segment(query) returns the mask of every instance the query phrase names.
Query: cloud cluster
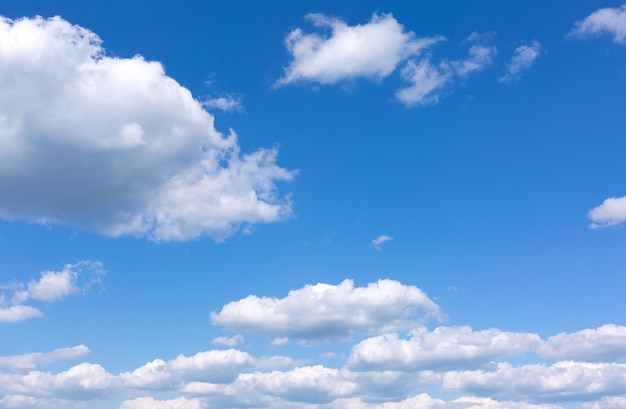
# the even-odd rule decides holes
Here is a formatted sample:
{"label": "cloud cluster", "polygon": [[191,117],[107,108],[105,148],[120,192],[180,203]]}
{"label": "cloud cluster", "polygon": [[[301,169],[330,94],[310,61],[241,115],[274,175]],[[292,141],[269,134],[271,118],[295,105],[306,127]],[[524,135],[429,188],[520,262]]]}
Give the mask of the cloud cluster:
{"label": "cloud cluster", "polygon": [[[286,218],[292,212],[289,200],[276,194],[276,182],[292,180],[294,174],[276,165],[276,149],[241,154],[234,131],[225,136],[216,130],[213,117],[191,93],[166,74],[161,64],[145,60],[140,56],[121,58],[107,56],[97,34],[57,17],[11,20],[0,17],[0,185],[0,217],[7,219],[25,219],[41,223],[59,223],[115,236],[127,234],[148,237],[154,240],[185,240],[209,234],[220,241],[244,224],[272,222]],[[235,100],[206,100],[204,105],[224,109],[235,109],[238,105]]]}
{"label": "cloud cluster", "polygon": [[[277,86],[303,82],[329,84],[361,78],[379,82],[399,69],[400,76],[408,85],[397,90],[395,95],[398,100],[408,106],[436,103],[445,89],[457,79],[461,79],[492,66],[497,50],[495,46],[489,44],[494,33],[481,34],[473,33],[462,42],[470,45],[467,58],[459,60],[443,59],[435,62],[429,49],[446,38],[439,35],[419,38],[412,32],[407,30],[390,14],[374,14],[369,22],[352,26],[338,19],[319,14],[311,14],[307,17],[320,31],[308,34],[298,27],[286,36],[285,44],[292,57],[291,63],[286,67],[284,76],[276,82]],[[507,66],[507,73],[499,80],[508,81],[519,77],[524,70],[528,69],[539,55],[540,44],[535,41],[515,49],[515,54]]]}
{"label": "cloud cluster", "polygon": [[0,323],[7,322],[17,322],[33,318],[43,317],[43,313],[33,306],[21,305],[30,300],[48,302],[55,302],[65,297],[76,293],[85,292],[93,286],[102,284],[102,279],[106,272],[100,262],[86,261],[80,261],[74,264],[66,264],[61,271],[42,271],[40,279],[33,279],[26,283],[19,282],[0,284]]}
{"label": "cloud cluster", "polygon": [[592,222],[590,226],[592,228],[606,227],[620,224],[626,221],[626,196],[615,198],[617,197],[608,198],[600,205],[589,211],[588,216]]}
{"label": "cloud cluster", "polygon": [[428,319],[442,319],[443,315],[440,309],[428,296],[415,286],[406,286],[396,281],[386,279],[369,284],[365,287],[355,287],[353,280],[345,280],[338,285],[322,284],[308,285],[300,289],[290,291],[286,297],[281,299],[251,295],[241,300],[232,302],[224,306],[221,311],[211,313],[211,322],[226,329],[253,335],[259,335],[280,338],[287,337],[311,341],[320,340],[348,340],[354,333],[374,334],[411,328]]}
{"label": "cloud cluster", "polygon": [[577,22],[569,35],[581,38],[585,38],[596,35],[605,34],[612,35],[615,42],[621,44],[626,44],[626,4],[620,7],[614,8],[605,8],[599,9],[591,14],[581,21]]}

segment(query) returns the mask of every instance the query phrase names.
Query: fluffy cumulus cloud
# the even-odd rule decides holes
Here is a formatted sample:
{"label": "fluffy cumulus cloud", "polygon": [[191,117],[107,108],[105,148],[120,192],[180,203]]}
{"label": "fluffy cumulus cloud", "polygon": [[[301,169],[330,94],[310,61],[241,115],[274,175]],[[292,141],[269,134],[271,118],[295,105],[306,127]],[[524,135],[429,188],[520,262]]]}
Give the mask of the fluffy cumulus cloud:
{"label": "fluffy cumulus cloud", "polygon": [[469,327],[439,327],[432,332],[423,327],[412,331],[410,339],[402,339],[396,334],[388,334],[367,339],[354,346],[348,362],[349,367],[358,370],[390,370],[413,371],[428,369],[435,370],[466,368],[482,366],[497,358],[507,356],[524,354],[540,343],[540,337],[535,334],[505,332],[495,329],[480,331],[474,331]]}
{"label": "fluffy cumulus cloud", "polygon": [[[40,279],[33,279],[26,283],[12,283],[0,284],[0,322],[17,322],[32,318],[42,317],[43,313],[35,307],[23,305],[27,301],[32,300],[48,302],[54,302],[75,293],[86,292],[94,285],[102,285],[102,279],[106,272],[100,262],[86,261],[80,261],[74,264],[66,264],[61,271],[42,271]],[[4,308],[3,304],[15,304]]]}
{"label": "fluffy cumulus cloud", "polygon": [[[442,314],[436,305],[417,288],[389,280],[382,280],[364,287],[356,287],[348,280],[338,285],[319,284],[294,290],[282,299],[251,297],[228,304],[211,318],[225,325],[241,325],[248,333],[306,339],[327,327],[326,339],[344,338],[352,334],[385,331],[354,344],[349,355],[310,353],[316,345],[328,353],[329,344],[294,345],[287,348],[293,356],[258,356],[235,348],[203,351],[192,355],[179,355],[169,360],[157,358],[141,366],[115,375],[98,363],[83,362],[58,372],[43,371],[40,366],[84,357],[90,350],[83,345],[40,353],[0,357],[0,409],[18,408],[51,409],[90,407],[117,407],[121,409],[221,409],[247,407],[278,409],[557,409],[582,406],[586,409],[624,408],[626,392],[625,327],[613,325],[560,334],[542,339],[536,334],[508,332],[497,329],[475,330],[466,326],[427,328],[422,319],[427,315],[439,318]],[[239,335],[217,341],[221,345],[239,342]],[[334,361],[333,367],[320,363],[318,359]],[[258,327],[250,327],[254,319],[259,321]],[[308,358],[297,359],[299,352]],[[337,353],[344,347],[335,345]]]}
{"label": "fluffy cumulus cloud", "polygon": [[[276,165],[276,149],[260,150],[247,154],[240,153],[236,135],[232,131],[226,136],[216,130],[213,118],[188,90],[166,75],[161,63],[146,61],[142,57],[122,58],[107,56],[96,33],[56,17],[49,19],[37,18],[13,20],[0,17],[0,187],[0,217],[7,219],[25,219],[46,224],[59,223],[115,236],[129,234],[159,240],[184,240],[206,235],[222,240],[244,224],[278,221],[290,214],[290,201],[276,194],[276,182],[292,179],[293,173]],[[235,108],[232,100],[204,102],[219,108]]]}
{"label": "fluffy cumulus cloud", "polygon": [[541,45],[538,41],[533,41],[528,44],[517,47],[511,60],[507,65],[507,73],[498,79],[501,82],[508,82],[516,79],[521,76],[522,72],[530,68],[541,53]]}
{"label": "fluffy cumulus cloud", "polygon": [[326,84],[332,84],[343,80],[361,77],[379,81],[391,74],[400,62],[410,56],[418,54],[423,50],[441,39],[440,37],[416,38],[414,33],[405,31],[404,27],[390,14],[374,14],[371,20],[366,24],[351,26],[338,19],[328,17],[322,14],[310,14],[306,17],[317,27],[329,30],[329,34],[321,33],[306,34],[300,29],[296,29],[289,33],[285,41],[288,50],[294,59],[285,70],[285,75],[276,84],[283,85],[299,81],[308,81]]}
{"label": "fluffy cumulus cloud", "polygon": [[621,44],[626,44],[626,4],[620,7],[614,8],[605,8],[599,9],[591,14],[581,21],[577,22],[569,35],[583,38],[603,34],[607,34],[612,35],[615,42]]}
{"label": "fluffy cumulus cloud", "polygon": [[353,333],[379,333],[410,328],[427,319],[442,319],[442,314],[438,306],[424,293],[416,287],[404,285],[396,281],[386,279],[369,284],[365,287],[355,287],[353,280],[345,280],[338,285],[322,284],[308,285],[300,289],[292,291],[283,299],[252,296],[225,305],[219,313],[214,312],[210,315],[212,323],[222,326],[229,330],[255,335],[296,338],[311,341],[348,339]]}
{"label": "fluffy cumulus cloud", "polygon": [[590,226],[592,228],[606,227],[620,224],[626,221],[626,196],[615,198],[617,197],[608,198],[600,205],[589,211],[588,216],[592,222]]}

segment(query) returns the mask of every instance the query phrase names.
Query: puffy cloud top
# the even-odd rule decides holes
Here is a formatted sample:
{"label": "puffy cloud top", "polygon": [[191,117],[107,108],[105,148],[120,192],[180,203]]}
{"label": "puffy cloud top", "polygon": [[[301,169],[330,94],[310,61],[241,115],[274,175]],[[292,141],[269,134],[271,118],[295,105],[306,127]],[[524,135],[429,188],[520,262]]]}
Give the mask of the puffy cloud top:
{"label": "puffy cloud top", "polygon": [[338,285],[321,284],[309,285],[297,290],[290,291],[287,297],[280,299],[275,298],[251,296],[225,305],[219,313],[213,312],[210,319],[213,323],[238,332],[276,337],[289,337],[307,340],[342,339],[348,338],[355,333],[380,333],[411,328],[426,319],[441,319],[443,315],[438,307],[428,296],[415,286],[406,286],[396,281],[386,279],[369,284],[365,287],[355,287],[353,280],[345,280]]}
{"label": "puffy cloud top", "polygon": [[161,63],[145,61],[142,57],[118,58],[107,56],[97,34],[56,17],[48,19],[37,18],[14,20],[0,18],[0,199],[0,217],[7,219],[26,219],[43,223],[60,223],[115,236],[126,234],[149,237],[154,240],[185,240],[204,235],[222,239],[233,233],[241,223],[275,222],[290,214],[290,202],[275,195],[277,181],[292,179],[293,173],[276,166],[276,150],[261,150],[241,156],[235,134],[223,135],[214,128],[214,119],[191,94],[188,90],[166,75]]}

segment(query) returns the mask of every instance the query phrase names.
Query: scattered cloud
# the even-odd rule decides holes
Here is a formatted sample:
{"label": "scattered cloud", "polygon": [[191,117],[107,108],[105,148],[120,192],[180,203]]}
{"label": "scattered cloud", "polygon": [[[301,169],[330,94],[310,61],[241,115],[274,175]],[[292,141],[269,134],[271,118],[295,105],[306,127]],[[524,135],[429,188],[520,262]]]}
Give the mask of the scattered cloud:
{"label": "scattered cloud", "polygon": [[202,106],[208,109],[217,109],[228,112],[238,111],[242,111],[243,107],[242,98],[233,95],[221,96],[223,97],[208,98],[202,101]]}
{"label": "scattered cloud", "polygon": [[251,296],[225,305],[219,313],[211,312],[211,322],[230,330],[253,335],[261,335],[276,338],[287,337],[309,341],[342,340],[348,339],[355,333],[375,334],[414,327],[427,319],[442,319],[443,315],[437,305],[417,287],[404,285],[396,281],[386,279],[370,284],[365,287],[355,287],[353,280],[345,280],[338,285],[323,284],[309,285],[297,290],[290,291],[287,297],[280,299],[275,298]]}
{"label": "scattered cloud", "polygon": [[219,337],[215,338],[211,341],[213,344],[231,347],[234,346],[238,345],[244,342],[244,338],[242,335],[238,334],[237,335],[230,337]]}
{"label": "scattered cloud", "polygon": [[400,89],[395,94],[397,98],[407,106],[432,104],[439,102],[440,92],[456,78],[463,78],[472,73],[481,71],[489,67],[497,53],[496,47],[484,43],[493,37],[493,33],[482,34],[474,33],[465,39],[463,43],[477,43],[470,46],[469,55],[466,59],[449,61],[443,60],[437,64],[433,64],[430,55],[418,61],[409,60],[401,73],[402,78],[411,85]]}
{"label": "scattered cloud", "polygon": [[626,44],[626,4],[620,7],[612,8],[605,8],[599,9],[594,12],[581,21],[577,22],[568,35],[581,38],[587,38],[594,35],[607,34],[612,35],[614,42],[621,44]]}
{"label": "scattered cloud", "polygon": [[276,85],[284,85],[300,81],[306,81],[324,84],[332,84],[342,81],[362,77],[375,81],[379,81],[391,74],[400,62],[411,56],[417,55],[425,49],[443,39],[439,36],[422,38],[416,38],[414,32],[406,32],[403,26],[390,14],[374,14],[368,23],[360,25],[350,26],[338,19],[319,14],[310,14],[306,17],[317,27],[330,30],[330,35],[322,33],[305,34],[300,28],[294,30],[286,36],[285,44],[293,60],[285,70],[285,76],[277,81]]}
{"label": "scattered cloud", "polygon": [[541,45],[538,41],[533,41],[528,44],[517,47],[511,60],[507,65],[507,73],[498,80],[501,82],[508,82],[516,79],[520,77],[522,72],[530,68],[541,53]]}
{"label": "scattered cloud", "polygon": [[61,360],[76,359],[83,357],[91,351],[84,345],[79,345],[74,347],[56,349],[50,352],[44,353],[39,352],[20,355],[8,356],[0,356],[0,368],[7,368],[11,370],[18,370],[33,369],[40,365],[50,363]]}
{"label": "scattered cloud", "polygon": [[[129,371],[113,374],[98,364],[83,362],[56,373],[37,369],[40,365],[84,357],[90,350],[84,345],[58,349],[49,352],[0,357],[0,404],[0,408],[56,409],[88,406],[103,407],[112,397],[124,399],[119,409],[195,409],[245,407],[276,409],[406,409],[413,408],[450,409],[563,409],[558,403],[583,402],[584,409],[623,408],[626,391],[626,364],[620,362],[625,356],[626,327],[611,324],[567,334],[561,333],[542,340],[537,334],[508,332],[497,329],[475,330],[467,326],[441,326],[431,330],[420,324],[425,316],[442,317],[440,309],[419,289],[390,280],[382,280],[364,287],[355,287],[349,279],[338,285],[319,284],[294,290],[282,299],[253,296],[225,305],[221,312],[211,314],[212,321],[221,325],[245,327],[247,333],[261,335],[284,334],[284,339],[310,337],[311,333],[327,327],[327,339],[345,339],[356,333],[376,333],[353,345],[349,356],[333,352],[311,354],[306,362],[283,356],[258,357],[235,348],[204,351],[190,356],[180,355],[171,360],[156,359]],[[243,335],[216,338],[221,345],[243,341]],[[513,365],[506,358],[524,355],[523,364]],[[331,367],[309,361],[330,359],[339,366]],[[438,389],[443,395],[436,397],[415,391]],[[556,359],[554,363],[525,363],[533,359]],[[249,327],[252,319],[259,322],[259,327]]]}
{"label": "scattered cloud", "polygon": [[600,205],[592,209],[588,214],[588,216],[592,222],[590,226],[592,228],[606,227],[620,224],[626,221],[626,196],[618,198],[614,197],[608,198]]}
{"label": "scattered cloud", "polygon": [[[145,236],[158,241],[181,241],[206,235],[221,240],[248,224],[274,222],[292,214],[289,198],[276,195],[276,182],[292,180],[294,173],[276,165],[277,150],[265,149],[241,155],[236,134],[232,131],[226,137],[215,129],[213,117],[191,93],[166,74],[161,63],[145,60],[140,56],[121,58],[108,56],[95,33],[57,17],[46,19],[37,17],[15,20],[0,18],[0,113],[0,217],[9,220],[22,219],[45,224],[63,224],[112,236],[128,235]],[[215,105],[235,107],[236,103],[225,100]]]}
{"label": "scattered cloud", "polygon": [[17,322],[32,318],[42,317],[43,313],[35,307],[20,305],[29,300],[34,300],[48,302],[54,302],[73,294],[87,291],[94,285],[102,286],[102,279],[106,273],[101,262],[85,261],[80,261],[74,264],[66,264],[61,271],[43,271],[40,278],[31,280],[27,283],[13,283],[0,285],[0,291],[7,291],[11,294],[10,298],[4,293],[0,293],[0,305],[8,303],[15,304],[9,307],[0,308],[0,322]]}
{"label": "scattered cloud", "polygon": [[371,241],[371,245],[378,251],[382,250],[382,244],[393,239],[391,236],[385,235],[380,235],[375,239]]}

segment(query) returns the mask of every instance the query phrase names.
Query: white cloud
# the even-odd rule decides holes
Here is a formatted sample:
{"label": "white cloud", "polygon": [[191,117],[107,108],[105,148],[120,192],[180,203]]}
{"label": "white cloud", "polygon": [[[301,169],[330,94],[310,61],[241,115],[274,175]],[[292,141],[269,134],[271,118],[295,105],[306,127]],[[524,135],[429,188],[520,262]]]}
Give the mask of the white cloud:
{"label": "white cloud", "polygon": [[427,58],[417,63],[409,61],[402,71],[402,76],[404,80],[411,83],[411,86],[399,89],[395,94],[397,98],[407,106],[412,106],[416,104],[424,105],[438,102],[439,97],[436,91],[442,88],[453,78],[448,65],[443,63],[438,66],[434,66]]}
{"label": "white cloud", "polygon": [[439,327],[431,332],[422,327],[411,332],[411,339],[400,339],[397,334],[388,334],[367,339],[354,346],[348,364],[350,368],[358,370],[387,370],[414,371],[428,369],[438,370],[465,369],[480,367],[494,359],[506,356],[520,355],[529,351],[541,342],[538,334],[504,332],[496,329],[474,331],[468,326],[463,327]]}
{"label": "white cloud", "polygon": [[471,73],[480,71],[485,69],[491,65],[494,57],[497,53],[497,50],[495,46],[476,45],[472,45],[469,50],[469,56],[467,59],[460,61],[454,61],[452,64],[457,75],[462,76],[466,76]]}
{"label": "white cloud", "polygon": [[371,241],[371,245],[379,252],[382,248],[382,244],[388,241],[393,240],[393,238],[387,235],[381,235]]}
{"label": "white cloud", "polygon": [[242,335],[238,334],[232,337],[218,337],[214,338],[211,342],[214,344],[219,345],[232,347],[240,344],[244,342],[244,338]]}
{"label": "white cloud", "polygon": [[533,401],[537,402],[559,400],[588,400],[609,395],[621,395],[626,393],[626,365],[613,363],[590,363],[567,361],[562,361],[549,366],[541,364],[526,365],[515,367],[508,363],[499,363],[496,369],[491,371],[476,370],[472,371],[452,371],[444,374],[442,385],[442,390],[449,392],[471,393],[496,398]]}
{"label": "white cloud", "polygon": [[145,61],[142,57],[118,58],[107,56],[97,35],[58,17],[47,19],[38,18],[13,20],[0,18],[0,140],[0,217],[11,220],[22,219],[43,223],[59,223],[115,236],[127,234],[149,237],[154,240],[185,240],[207,235],[219,240],[235,232],[242,224],[271,222],[283,219],[291,213],[290,200],[276,196],[276,182],[293,179],[293,173],[276,166],[276,150],[261,150],[245,155],[240,154],[236,135],[232,132],[226,137],[214,128],[214,119],[187,90],[165,74],[161,63]]}
{"label": "white cloud", "polygon": [[613,198],[608,198],[600,205],[592,209],[588,214],[588,216],[592,222],[590,226],[592,228],[606,227],[620,224],[626,221],[626,196],[618,198],[612,197]]}
{"label": "white cloud", "polygon": [[0,308],[0,323],[14,323],[33,318],[39,318],[43,316],[43,313],[39,310],[33,307],[20,305],[4,308]]}
{"label": "white cloud", "polygon": [[574,36],[584,38],[600,34],[608,34],[613,35],[615,43],[626,44],[626,4],[618,8],[605,8],[599,9],[588,16],[583,20],[576,23],[569,36]]}
{"label": "white cloud", "polygon": [[227,329],[244,333],[264,336],[298,338],[311,341],[348,339],[353,333],[381,333],[414,327],[426,319],[441,319],[443,315],[437,305],[417,287],[404,285],[394,280],[380,280],[365,287],[354,287],[353,280],[345,280],[338,285],[321,284],[309,285],[297,290],[290,291],[287,297],[282,299],[252,296],[225,305],[219,313],[211,312],[211,323],[223,326]]}
{"label": "white cloud", "polygon": [[213,108],[228,112],[237,111],[243,110],[243,106],[241,97],[230,95],[225,96],[213,98],[209,98],[202,101],[202,106],[203,106],[209,109]]}
{"label": "white cloud", "polygon": [[[83,260],[73,264],[66,264],[62,271],[43,271],[39,280],[30,280],[28,284],[20,283],[13,283],[9,285],[0,285],[0,290],[8,290],[13,292],[9,302],[16,305],[6,308],[0,308],[0,322],[17,322],[32,318],[42,317],[44,313],[33,307],[20,305],[31,299],[40,301],[55,302],[69,295],[79,292],[85,292],[94,285],[102,285],[102,277],[107,273],[100,262],[87,261]],[[2,293],[2,299],[6,302],[7,297]]]}
{"label": "white cloud", "polygon": [[595,329],[587,329],[574,333],[569,334],[565,333],[558,334],[550,337],[538,347],[537,351],[540,357],[559,360],[568,359],[581,361],[608,362],[617,361],[626,358],[626,327],[608,324]]}
{"label": "white cloud", "polygon": [[202,409],[205,407],[198,398],[190,398],[181,397],[169,400],[156,400],[151,397],[143,397],[130,400],[124,401],[118,409]]}
{"label": "white cloud", "polygon": [[536,59],[540,56],[541,50],[541,44],[536,41],[532,41],[531,43],[517,47],[511,60],[507,65],[507,73],[498,80],[501,82],[507,82],[519,78],[522,72],[530,68],[534,63]]}
{"label": "white cloud", "polygon": [[294,59],[285,70],[285,76],[276,82],[278,86],[300,81],[308,81],[326,84],[332,84],[343,80],[361,77],[379,81],[391,74],[400,62],[411,56],[416,55],[426,48],[441,40],[443,37],[415,38],[414,32],[406,32],[391,14],[374,14],[367,24],[351,26],[340,20],[328,17],[322,14],[310,14],[306,17],[317,27],[330,29],[330,36],[318,33],[306,34],[300,29],[293,30],[285,39],[286,47]]}
{"label": "white cloud", "polygon": [[456,78],[465,77],[472,73],[481,71],[489,67],[497,52],[497,47],[481,44],[491,38],[491,33],[484,35],[473,33],[463,42],[481,42],[470,46],[469,55],[465,60],[443,61],[437,64],[432,63],[430,57],[418,61],[410,60],[403,69],[401,73],[403,79],[412,85],[400,89],[395,93],[396,97],[407,106],[420,105],[425,105],[438,102],[440,91]]}
{"label": "white cloud", "polygon": [[50,363],[60,360],[75,359],[83,357],[91,351],[84,345],[79,345],[74,347],[56,349],[47,353],[41,353],[39,352],[20,355],[8,356],[0,356],[0,367],[5,367],[14,370],[35,369],[38,365]]}
{"label": "white cloud", "polygon": [[586,402],[582,405],[584,409],[626,409],[626,397],[607,397],[595,402]]}

